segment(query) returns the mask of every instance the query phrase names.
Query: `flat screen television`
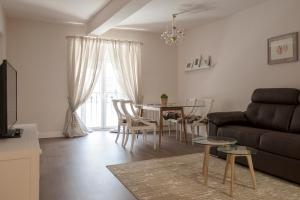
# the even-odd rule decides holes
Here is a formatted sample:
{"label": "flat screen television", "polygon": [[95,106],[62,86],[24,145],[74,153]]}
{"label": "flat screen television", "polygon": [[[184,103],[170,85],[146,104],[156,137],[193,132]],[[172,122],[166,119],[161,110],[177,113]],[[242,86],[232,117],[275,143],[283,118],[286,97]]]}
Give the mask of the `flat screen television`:
{"label": "flat screen television", "polygon": [[18,129],[14,129],[13,126],[17,121],[17,70],[6,60],[4,60],[0,67],[0,102],[0,138],[20,137],[22,130]]}

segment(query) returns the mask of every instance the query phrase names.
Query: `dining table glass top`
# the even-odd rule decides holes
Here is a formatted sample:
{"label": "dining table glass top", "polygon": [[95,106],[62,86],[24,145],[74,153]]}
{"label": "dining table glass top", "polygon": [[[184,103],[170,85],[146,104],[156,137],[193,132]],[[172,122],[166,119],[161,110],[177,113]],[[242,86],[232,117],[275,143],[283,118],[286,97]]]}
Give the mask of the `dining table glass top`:
{"label": "dining table glass top", "polygon": [[146,107],[159,108],[166,108],[181,107],[205,107],[205,105],[191,105],[183,104],[171,103],[166,105],[158,104],[138,104],[134,105],[137,107],[148,108]]}

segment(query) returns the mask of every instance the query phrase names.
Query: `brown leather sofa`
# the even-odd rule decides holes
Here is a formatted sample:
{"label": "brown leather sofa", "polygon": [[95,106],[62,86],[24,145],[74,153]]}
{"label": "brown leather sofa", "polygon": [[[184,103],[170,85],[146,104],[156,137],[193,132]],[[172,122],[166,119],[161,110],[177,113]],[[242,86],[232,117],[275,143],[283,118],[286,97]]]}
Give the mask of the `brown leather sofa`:
{"label": "brown leather sofa", "polygon": [[[298,89],[286,88],[272,88],[268,89],[256,89],[252,96],[252,101],[245,112],[227,112],[211,113],[208,115],[209,123],[209,136],[220,136],[229,137],[237,139],[238,144],[252,147],[258,150],[257,154],[253,156],[254,167],[259,170],[278,177],[300,184],[300,92]],[[214,149],[212,153],[221,157],[225,157]],[[237,162],[246,165],[246,161],[240,158]]]}

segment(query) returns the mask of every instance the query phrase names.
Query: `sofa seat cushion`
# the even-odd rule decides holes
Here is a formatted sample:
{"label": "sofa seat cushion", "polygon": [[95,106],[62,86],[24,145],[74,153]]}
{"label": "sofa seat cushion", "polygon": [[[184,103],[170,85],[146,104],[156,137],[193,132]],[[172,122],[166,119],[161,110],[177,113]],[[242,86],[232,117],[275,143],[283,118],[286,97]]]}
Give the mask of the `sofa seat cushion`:
{"label": "sofa seat cushion", "polygon": [[284,156],[291,158],[298,159],[300,160],[300,135],[298,134],[289,133],[283,132],[270,131],[267,133],[263,134],[260,138],[260,140],[259,149],[275,154],[276,154]]}
{"label": "sofa seat cushion", "polygon": [[247,146],[255,148],[258,148],[259,144],[260,136],[265,133],[268,132],[269,132],[269,130],[256,128],[244,126],[236,126],[233,125],[229,126],[224,126],[219,128],[218,131],[218,136],[228,137],[231,138],[235,138],[238,142],[238,144]]}

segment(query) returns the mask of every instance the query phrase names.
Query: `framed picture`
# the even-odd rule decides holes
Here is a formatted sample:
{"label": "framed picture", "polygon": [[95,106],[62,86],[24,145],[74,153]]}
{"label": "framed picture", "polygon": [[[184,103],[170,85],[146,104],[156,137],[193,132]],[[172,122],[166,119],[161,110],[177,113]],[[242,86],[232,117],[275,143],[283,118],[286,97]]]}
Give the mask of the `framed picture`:
{"label": "framed picture", "polygon": [[291,33],[274,37],[268,39],[268,64],[273,65],[271,64],[276,64],[292,62],[298,61],[298,32],[293,32],[295,33]]}

